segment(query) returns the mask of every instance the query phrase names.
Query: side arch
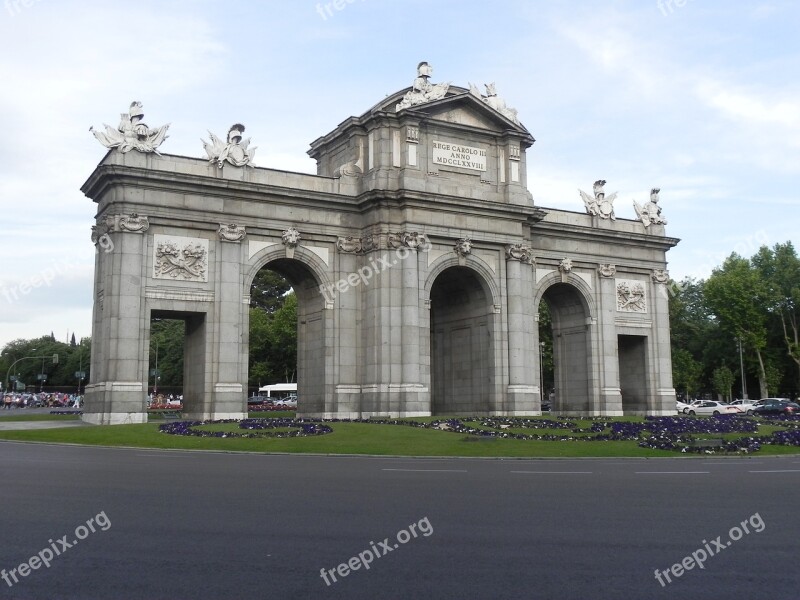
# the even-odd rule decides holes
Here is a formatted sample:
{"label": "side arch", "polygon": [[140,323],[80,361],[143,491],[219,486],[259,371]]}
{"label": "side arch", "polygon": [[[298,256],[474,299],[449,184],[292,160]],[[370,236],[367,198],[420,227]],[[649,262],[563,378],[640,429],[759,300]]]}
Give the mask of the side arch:
{"label": "side arch", "polygon": [[573,273],[569,273],[566,278],[562,278],[561,272],[554,272],[547,275],[536,283],[536,290],[534,296],[534,309],[538,312],[542,298],[549,288],[562,283],[570,285],[578,290],[587,312],[586,316],[594,322],[597,320],[597,307],[592,290],[584,280]]}
{"label": "side arch", "polygon": [[595,414],[598,409],[599,393],[597,382],[596,337],[597,310],[592,291],[583,279],[571,273],[564,277],[559,273],[550,273],[538,283],[535,298],[535,308],[537,315],[542,301],[548,302],[552,319],[555,397],[552,409],[560,414],[577,415]]}
{"label": "side arch", "polygon": [[331,303],[327,303],[320,289],[330,282],[329,269],[318,255],[300,246],[288,251],[282,244],[275,244],[260,251],[247,261],[247,272],[244,276],[242,329],[246,333],[242,349],[244,364],[249,366],[249,312],[246,300],[249,296],[252,283],[260,269],[267,268],[274,270],[289,281],[297,297],[297,353],[298,417],[320,417],[335,412],[335,395],[330,378],[333,371],[334,318]]}

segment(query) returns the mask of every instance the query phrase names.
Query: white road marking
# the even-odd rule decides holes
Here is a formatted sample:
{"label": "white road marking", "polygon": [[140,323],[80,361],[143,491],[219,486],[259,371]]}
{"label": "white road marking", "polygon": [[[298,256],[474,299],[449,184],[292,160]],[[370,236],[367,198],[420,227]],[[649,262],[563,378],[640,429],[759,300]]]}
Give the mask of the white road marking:
{"label": "white road marking", "polygon": [[710,474],[710,471],[647,471],[645,472],[635,472],[635,474]]}
{"label": "white road marking", "polygon": [[415,469],[393,468],[383,468],[382,471],[392,471],[415,472],[467,472],[467,469]]}
{"label": "white road marking", "polygon": [[713,464],[717,465],[722,464],[729,465],[727,464],[740,465],[746,464],[749,465],[761,464],[761,461],[738,461],[720,460],[715,461],[703,461],[703,464]]}
{"label": "white road marking", "polygon": [[785,470],[752,470],[748,472],[750,473],[793,473],[800,472],[800,469],[787,469]]}
{"label": "white road marking", "polygon": [[582,471],[510,471],[510,473],[545,474],[591,474],[594,472]]}

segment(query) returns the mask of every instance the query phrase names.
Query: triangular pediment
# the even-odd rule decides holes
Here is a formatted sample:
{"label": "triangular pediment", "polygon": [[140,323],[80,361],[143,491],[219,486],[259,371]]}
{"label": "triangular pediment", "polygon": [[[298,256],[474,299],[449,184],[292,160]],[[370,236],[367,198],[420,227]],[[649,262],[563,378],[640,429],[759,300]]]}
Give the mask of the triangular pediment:
{"label": "triangular pediment", "polygon": [[474,107],[466,103],[456,104],[448,103],[442,106],[431,107],[430,116],[433,119],[445,122],[495,131],[499,131],[508,129],[508,124],[483,111],[478,110]]}
{"label": "triangular pediment", "polygon": [[410,89],[402,90],[388,97],[369,112],[379,111],[394,112],[399,115],[405,112],[411,112],[423,115],[434,120],[497,132],[503,132],[514,130],[526,136],[530,136],[530,132],[522,125],[505,116],[487,104],[485,98],[479,98],[467,89],[451,86],[446,96],[440,99],[412,106],[398,111],[396,107]]}

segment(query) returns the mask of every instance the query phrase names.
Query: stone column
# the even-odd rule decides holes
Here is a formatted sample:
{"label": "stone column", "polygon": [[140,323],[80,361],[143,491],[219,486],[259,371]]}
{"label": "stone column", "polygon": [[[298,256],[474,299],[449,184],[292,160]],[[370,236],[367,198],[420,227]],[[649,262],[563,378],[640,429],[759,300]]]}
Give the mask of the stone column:
{"label": "stone column", "polygon": [[599,281],[597,298],[598,316],[598,337],[599,357],[606,357],[600,370],[600,403],[598,413],[604,416],[622,416],[623,412],[620,382],[617,333],[616,324],[617,306],[615,280],[616,266],[612,264],[601,264],[598,268]]}
{"label": "stone column", "polygon": [[667,271],[662,269],[655,269],[651,275],[652,284],[651,289],[651,305],[653,309],[653,333],[648,354],[648,369],[651,374],[650,381],[650,389],[648,395],[648,414],[660,416],[671,416],[675,414],[676,396],[672,377],[671,349],[669,315],[669,275]]}
{"label": "stone column", "polygon": [[362,367],[360,359],[360,330],[356,324],[363,320],[360,308],[362,299],[372,282],[373,273],[364,254],[364,238],[340,237],[337,241],[337,272],[339,279],[331,283],[342,282],[341,289],[335,288],[325,292],[325,302],[332,306],[336,321],[338,333],[333,341],[336,353],[334,378],[335,384],[335,405],[326,408],[325,417],[361,418],[361,391],[359,372]]}
{"label": "stone column", "polygon": [[399,416],[421,416],[430,414],[430,390],[422,384],[420,367],[422,338],[420,330],[421,314],[423,307],[422,283],[420,279],[420,263],[426,259],[425,253],[429,248],[429,241],[425,237],[423,242],[415,248],[407,248],[406,258],[400,258],[403,254],[398,250],[402,278],[401,301],[401,341],[402,349],[401,353],[402,371],[398,410]]}
{"label": "stone column", "polygon": [[146,405],[147,357],[142,336],[144,328],[143,301],[148,249],[146,232],[149,227],[148,218],[134,213],[129,215],[108,215],[105,220],[107,247],[112,251],[99,253],[95,260],[102,262],[101,290],[95,289],[95,295],[102,292],[102,307],[94,322],[92,335],[94,342],[103,341],[92,352],[92,365],[100,368],[92,370],[90,382],[86,387],[83,421],[96,424],[147,423]]}
{"label": "stone column", "polygon": [[[189,418],[232,419],[247,418],[246,395],[246,381],[240,380],[241,349],[243,341],[241,327],[241,312],[249,309],[242,302],[243,277],[242,273],[243,253],[242,241],[246,238],[245,227],[234,224],[220,224],[216,256],[214,322],[205,324],[205,345],[208,349],[202,358],[206,363],[206,376],[212,387],[203,394],[210,399],[207,416],[194,415]],[[187,323],[187,347],[189,344],[189,334],[190,324]]]}
{"label": "stone column", "polygon": [[540,356],[537,347],[538,333],[535,329],[536,321],[534,314],[534,272],[529,247],[518,247],[517,251],[507,249],[506,282],[508,309],[507,321],[508,333],[508,379],[506,415],[520,415],[541,414]]}

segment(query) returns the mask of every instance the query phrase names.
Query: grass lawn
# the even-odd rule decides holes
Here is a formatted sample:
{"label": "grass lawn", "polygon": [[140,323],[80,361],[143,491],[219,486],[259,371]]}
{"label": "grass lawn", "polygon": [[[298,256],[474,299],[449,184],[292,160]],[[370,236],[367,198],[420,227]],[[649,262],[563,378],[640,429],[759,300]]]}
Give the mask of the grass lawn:
{"label": "grass lawn", "polygon": [[[309,437],[281,438],[205,438],[164,434],[159,431],[160,418],[156,422],[144,424],[0,432],[0,439],[9,440],[168,449],[294,453],[385,455],[414,456],[515,457],[662,457],[696,456],[677,452],[640,448],[636,441],[551,441],[484,438],[446,431],[394,425],[362,423],[326,423],[334,430],[331,434]],[[765,446],[755,455],[799,454],[800,447]],[[569,429],[533,429],[513,428],[520,433],[548,433],[581,436],[591,435],[586,433],[572,434]],[[209,430],[242,432],[236,424],[216,424],[203,427]],[[250,413],[255,418],[294,417],[294,412],[282,413]],[[696,434],[699,439],[741,437],[746,434]],[[572,419],[576,428],[586,429],[593,421],[586,419]],[[757,435],[767,435],[779,427],[762,425]],[[643,421],[638,417],[626,417],[618,420]],[[418,421],[431,421],[442,417],[412,419]],[[56,417],[56,415],[30,415],[44,417]],[[546,416],[532,419],[556,419]],[[477,426],[478,422],[469,422],[470,426]],[[75,419],[74,415],[61,418]]]}

